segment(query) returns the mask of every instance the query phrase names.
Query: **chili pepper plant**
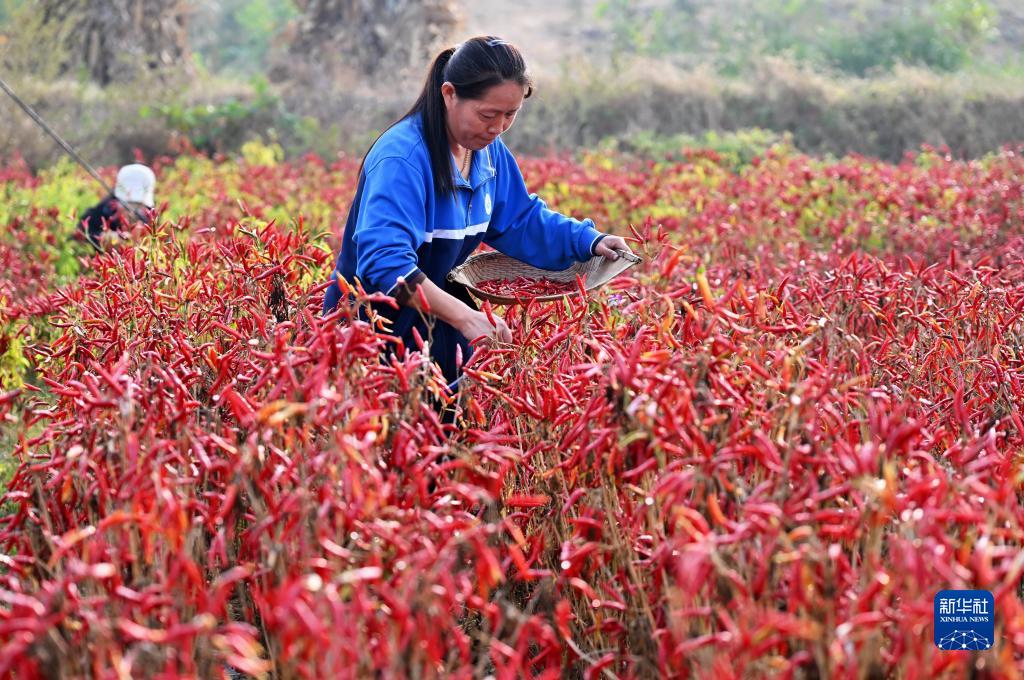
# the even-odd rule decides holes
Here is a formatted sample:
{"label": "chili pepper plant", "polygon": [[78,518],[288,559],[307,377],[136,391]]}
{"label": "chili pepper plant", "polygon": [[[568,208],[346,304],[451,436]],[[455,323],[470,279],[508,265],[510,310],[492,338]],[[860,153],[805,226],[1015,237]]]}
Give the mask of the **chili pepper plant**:
{"label": "chili pepper plant", "polygon": [[[1016,148],[968,162],[928,147],[896,166],[858,157],[817,160],[780,147],[737,170],[705,151],[680,162],[642,162],[607,156],[523,160],[526,179],[553,207],[627,236],[644,261],[598,291],[493,308],[510,323],[514,344],[481,346],[462,362],[465,377],[454,394],[423,351],[430,337],[383,355],[388,329],[382,319],[360,314],[368,302],[396,303],[353,282],[327,284],[359,161],[306,159],[266,165],[220,158],[156,159],[162,206],[137,239],[97,254],[71,239],[87,180],[67,166],[37,177],[13,159],[0,172],[5,230],[0,237],[0,407],[6,472],[0,536],[0,675],[18,677],[408,677],[417,678],[702,677],[1020,677],[1024,652],[1022,462],[1024,446],[1024,161]],[[932,642],[933,597],[948,588],[987,588],[995,597],[996,638],[987,652],[939,651]],[[325,285],[341,285],[349,300],[329,316],[320,313]]]}

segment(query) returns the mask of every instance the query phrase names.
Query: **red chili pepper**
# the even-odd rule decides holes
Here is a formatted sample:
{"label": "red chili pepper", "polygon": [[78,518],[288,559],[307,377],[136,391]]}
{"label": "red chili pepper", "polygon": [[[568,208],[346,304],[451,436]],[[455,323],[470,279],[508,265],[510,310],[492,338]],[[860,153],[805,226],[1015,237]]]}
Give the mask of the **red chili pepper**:
{"label": "red chili pepper", "polygon": [[492,309],[489,301],[484,300],[482,304],[483,311],[484,311],[489,322],[493,326],[497,327],[496,321],[492,313]]}
{"label": "red chili pepper", "polygon": [[417,285],[416,290],[416,294],[422,313],[429,315],[431,312],[431,307],[429,302],[426,297],[423,285]]}

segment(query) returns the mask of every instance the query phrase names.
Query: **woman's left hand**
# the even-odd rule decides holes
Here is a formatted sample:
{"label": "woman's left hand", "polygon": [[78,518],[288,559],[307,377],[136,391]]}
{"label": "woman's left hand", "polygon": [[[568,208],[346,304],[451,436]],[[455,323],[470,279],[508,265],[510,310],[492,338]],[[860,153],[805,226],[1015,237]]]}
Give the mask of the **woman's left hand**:
{"label": "woman's left hand", "polygon": [[596,246],[594,250],[595,254],[603,256],[608,259],[613,261],[619,259],[619,253],[615,251],[625,251],[631,254],[633,253],[626,242],[622,237],[614,235],[606,235]]}

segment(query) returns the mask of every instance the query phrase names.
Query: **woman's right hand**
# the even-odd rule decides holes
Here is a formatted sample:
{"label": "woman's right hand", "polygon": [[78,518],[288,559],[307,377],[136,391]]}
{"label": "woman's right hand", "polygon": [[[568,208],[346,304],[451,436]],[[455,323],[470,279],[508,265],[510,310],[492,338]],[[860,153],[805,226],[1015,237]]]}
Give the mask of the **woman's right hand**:
{"label": "woman's right hand", "polygon": [[[468,340],[472,341],[482,337],[494,341],[505,343],[512,343],[512,334],[504,320],[492,312],[489,319],[485,312],[474,310],[468,308],[468,313],[463,321],[456,327]],[[490,323],[493,318],[494,324]]]}
{"label": "woman's right hand", "polygon": [[[472,341],[482,337],[488,340],[506,343],[512,342],[512,335],[507,325],[501,317],[493,313],[490,319],[485,312],[477,310],[438,287],[428,279],[424,278],[419,284],[422,288],[422,295],[416,294],[409,297],[407,304],[425,313],[429,312],[448,323],[462,334],[467,340]],[[421,302],[424,298],[429,307],[429,311]],[[494,323],[490,322],[493,317]]]}

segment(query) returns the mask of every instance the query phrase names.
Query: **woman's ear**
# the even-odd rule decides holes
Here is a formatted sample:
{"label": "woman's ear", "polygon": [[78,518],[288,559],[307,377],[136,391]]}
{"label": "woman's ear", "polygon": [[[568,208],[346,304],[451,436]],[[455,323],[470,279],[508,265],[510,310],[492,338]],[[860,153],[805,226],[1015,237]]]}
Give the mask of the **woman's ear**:
{"label": "woman's ear", "polygon": [[447,108],[450,109],[454,104],[457,95],[453,84],[445,80],[441,87],[441,93]]}

